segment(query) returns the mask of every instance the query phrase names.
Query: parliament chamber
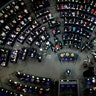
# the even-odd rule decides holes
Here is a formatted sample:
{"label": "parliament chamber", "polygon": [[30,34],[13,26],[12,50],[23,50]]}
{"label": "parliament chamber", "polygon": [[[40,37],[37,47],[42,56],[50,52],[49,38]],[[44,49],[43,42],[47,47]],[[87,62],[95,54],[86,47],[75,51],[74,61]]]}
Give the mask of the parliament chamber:
{"label": "parliament chamber", "polygon": [[0,0],[0,96],[96,96],[96,0]]}

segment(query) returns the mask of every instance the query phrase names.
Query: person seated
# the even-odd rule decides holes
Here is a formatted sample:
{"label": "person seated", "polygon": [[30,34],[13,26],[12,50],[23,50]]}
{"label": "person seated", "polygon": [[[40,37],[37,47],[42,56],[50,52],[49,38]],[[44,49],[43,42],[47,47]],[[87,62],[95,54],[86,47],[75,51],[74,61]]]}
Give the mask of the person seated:
{"label": "person seated", "polygon": [[52,34],[55,36],[61,33],[61,30],[57,27],[52,30]]}

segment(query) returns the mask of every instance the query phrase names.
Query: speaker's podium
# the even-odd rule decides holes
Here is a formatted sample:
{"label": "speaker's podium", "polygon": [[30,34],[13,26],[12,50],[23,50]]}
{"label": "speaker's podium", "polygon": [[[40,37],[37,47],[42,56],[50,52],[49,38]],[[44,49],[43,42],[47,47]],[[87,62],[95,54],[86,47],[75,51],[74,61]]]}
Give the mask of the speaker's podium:
{"label": "speaker's podium", "polygon": [[63,80],[59,80],[59,89],[58,96],[78,96],[78,81],[76,80],[69,80],[61,79]]}

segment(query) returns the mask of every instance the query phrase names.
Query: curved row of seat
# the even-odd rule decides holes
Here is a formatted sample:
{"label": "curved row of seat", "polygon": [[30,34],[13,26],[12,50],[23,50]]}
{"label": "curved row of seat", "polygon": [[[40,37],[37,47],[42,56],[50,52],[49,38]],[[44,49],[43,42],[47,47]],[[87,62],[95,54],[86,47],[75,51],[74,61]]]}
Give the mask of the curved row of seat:
{"label": "curved row of seat", "polygon": [[66,2],[69,3],[67,2],[74,3],[82,3],[88,5],[86,4],[90,4],[92,6],[93,4],[94,8],[96,6],[96,2],[93,0],[56,0],[57,3],[62,3]]}
{"label": "curved row of seat", "polygon": [[80,0],[78,2],[74,1],[73,2],[69,1],[62,1],[64,0],[58,2],[57,0],[57,2],[58,5],[57,6],[58,10],[69,9],[75,9],[79,10],[77,9],[81,10],[91,12],[94,14],[96,14],[95,11],[96,13],[95,9],[96,5],[96,2],[93,0],[88,0],[91,2],[89,3],[90,2],[85,3],[84,1]]}
{"label": "curved row of seat", "polygon": [[0,96],[25,96],[22,94],[18,94],[14,92],[8,90],[4,88],[1,88],[0,86]]}
{"label": "curved row of seat", "polygon": [[18,71],[17,73],[16,71],[16,77],[21,81],[29,82],[29,83],[38,85],[43,86],[49,86],[50,87],[52,83],[52,82],[51,78],[48,78],[37,76],[32,75],[28,74]]}
{"label": "curved row of seat", "polygon": [[76,34],[81,37],[84,38],[89,39],[91,37],[92,33],[91,31],[90,33],[90,31],[83,28],[80,28],[80,26],[72,24],[68,25],[70,24],[66,24],[64,27],[64,31],[65,35],[66,33],[75,34]]}
{"label": "curved row of seat", "polygon": [[43,1],[35,0],[30,1],[32,2],[32,5],[33,11],[38,11],[39,10],[47,7],[50,6],[49,0],[41,0]]}
{"label": "curved row of seat", "polygon": [[43,96],[45,95],[49,95],[50,93],[50,88],[47,88],[35,86],[30,86],[22,84],[19,82],[14,81],[10,80],[9,79],[8,85],[13,89],[23,93],[24,95],[25,93],[29,94],[27,93],[31,94],[35,94]]}
{"label": "curved row of seat", "polygon": [[78,23],[80,27],[90,31],[91,33],[95,28],[95,24],[92,23],[87,21],[88,20],[85,20],[80,18],[72,17],[67,18],[69,17],[65,18],[64,19],[65,24],[70,24],[68,25],[73,24],[74,26],[74,24],[78,25]]}
{"label": "curved row of seat", "polygon": [[67,9],[60,12],[60,17],[62,18],[66,17],[70,17],[79,18],[87,21],[88,22],[94,24],[92,25],[96,24],[96,17],[87,13],[88,12],[84,12],[81,10],[77,11],[79,10],[75,10],[69,9],[71,10]]}
{"label": "curved row of seat", "polygon": [[[27,74],[19,71],[15,73],[16,78],[21,81],[19,82],[9,79],[11,80],[8,80],[8,86],[10,86],[13,90],[17,90],[18,92],[22,92],[23,94],[27,94],[25,93],[30,94],[35,94],[36,95],[37,93],[37,96],[50,96],[50,93],[52,96],[51,91],[54,89],[51,89],[53,81],[52,82],[51,78],[42,77],[28,74]],[[26,84],[21,84],[24,83]]]}

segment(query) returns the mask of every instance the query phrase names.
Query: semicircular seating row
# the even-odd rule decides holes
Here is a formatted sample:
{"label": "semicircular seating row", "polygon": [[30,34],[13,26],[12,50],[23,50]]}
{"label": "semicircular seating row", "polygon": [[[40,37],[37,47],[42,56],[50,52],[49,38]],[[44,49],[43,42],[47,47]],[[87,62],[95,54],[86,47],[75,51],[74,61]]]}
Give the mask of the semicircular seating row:
{"label": "semicircular seating row", "polygon": [[[8,90],[4,88],[0,87],[0,96],[28,96],[30,93],[30,96],[32,95],[43,96],[50,96],[50,93],[52,96],[52,94],[53,89],[51,88],[55,86],[51,85],[55,83],[54,82],[51,78],[42,77],[28,74],[18,71],[19,72],[15,72],[15,77],[20,81],[16,81],[9,79],[7,82],[7,86],[12,89],[10,89],[11,91]],[[15,91],[18,93],[13,92]]]}
{"label": "semicircular seating row", "polygon": [[[9,79],[11,80],[8,80],[8,86],[9,86],[14,90],[19,91],[17,92],[22,92],[23,94],[27,94],[25,93],[29,94],[34,95],[34,94],[38,96],[50,96],[51,92],[53,89],[51,88],[52,86],[53,81],[49,78],[37,76],[32,75],[24,73],[19,71],[20,72],[16,72],[15,75],[19,81],[20,82]],[[24,83],[26,84],[22,84],[22,82]]]}
{"label": "semicircular seating row", "polygon": [[25,96],[23,94],[19,94],[15,92],[8,90],[4,88],[0,87],[0,96]]}

